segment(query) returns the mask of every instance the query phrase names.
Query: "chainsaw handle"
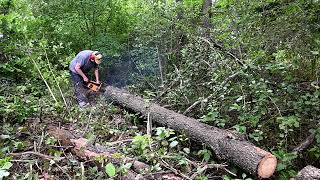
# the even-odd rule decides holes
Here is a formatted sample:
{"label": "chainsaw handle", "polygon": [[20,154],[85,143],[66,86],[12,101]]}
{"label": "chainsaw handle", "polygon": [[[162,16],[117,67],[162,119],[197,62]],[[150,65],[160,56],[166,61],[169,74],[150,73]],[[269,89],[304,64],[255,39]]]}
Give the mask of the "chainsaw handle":
{"label": "chainsaw handle", "polygon": [[98,83],[94,81],[89,80],[87,83],[88,85],[88,83],[92,83],[96,85],[101,85],[101,83]]}
{"label": "chainsaw handle", "polygon": [[100,82],[99,84],[93,81],[89,81],[86,85],[88,89],[89,88],[91,91],[98,92],[100,89],[102,84]]}

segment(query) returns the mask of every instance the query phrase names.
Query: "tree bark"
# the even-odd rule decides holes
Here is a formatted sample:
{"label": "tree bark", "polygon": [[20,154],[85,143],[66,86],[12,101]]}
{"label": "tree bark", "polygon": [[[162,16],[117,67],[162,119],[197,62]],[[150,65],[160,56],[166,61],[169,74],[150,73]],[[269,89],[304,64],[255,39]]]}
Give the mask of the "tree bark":
{"label": "tree bark", "polygon": [[307,180],[320,179],[320,169],[314,167],[309,165],[310,166],[307,166],[301,170],[298,174],[295,179],[298,180]]}
{"label": "tree bark", "polygon": [[270,153],[255,146],[251,143],[240,138],[235,134],[230,131],[217,128],[198,122],[198,120],[194,119],[164,108],[156,104],[148,102],[141,98],[142,97],[135,96],[126,91],[108,85],[105,89],[105,94],[108,99],[122,106],[142,114],[143,116],[148,117],[153,121],[163,126],[166,126],[182,133],[186,133],[193,140],[204,143],[210,146],[218,159],[226,160],[240,167],[251,174],[263,178],[267,178],[273,175],[277,164],[277,158]]}
{"label": "tree bark", "polygon": [[71,146],[73,147],[71,151],[77,156],[81,159],[86,160],[94,160],[98,157],[104,156],[105,157],[113,163],[119,165],[123,162],[128,162],[132,163],[132,169],[134,172],[131,172],[130,170],[126,176],[129,177],[135,177],[135,172],[139,174],[141,170],[149,169],[150,167],[146,164],[144,163],[131,158],[125,157],[119,157],[119,155],[113,155],[112,153],[108,152],[106,148],[98,144],[94,145],[90,144],[87,139],[83,138],[77,138],[72,134],[69,131],[55,127],[49,127],[48,130],[48,134],[59,140],[60,144],[64,146]]}
{"label": "tree bark", "polygon": [[210,28],[210,21],[209,23],[211,16],[212,18],[212,13],[210,9],[211,9],[212,4],[212,0],[204,0],[203,3],[202,13],[204,16],[203,23],[203,27],[206,28]]}
{"label": "tree bark", "polygon": [[302,142],[291,151],[294,152],[298,153],[298,154],[302,152],[306,149],[312,144],[314,143],[315,139],[315,133],[313,133],[310,135]]}

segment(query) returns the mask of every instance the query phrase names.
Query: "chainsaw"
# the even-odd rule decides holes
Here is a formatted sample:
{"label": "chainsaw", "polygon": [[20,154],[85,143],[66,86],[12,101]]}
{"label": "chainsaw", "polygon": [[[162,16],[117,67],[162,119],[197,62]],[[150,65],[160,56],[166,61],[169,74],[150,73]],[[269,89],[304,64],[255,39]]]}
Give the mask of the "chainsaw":
{"label": "chainsaw", "polygon": [[100,83],[100,84],[93,81],[90,81],[86,83],[87,88],[91,89],[90,90],[90,91],[97,92],[100,90],[102,83]]}

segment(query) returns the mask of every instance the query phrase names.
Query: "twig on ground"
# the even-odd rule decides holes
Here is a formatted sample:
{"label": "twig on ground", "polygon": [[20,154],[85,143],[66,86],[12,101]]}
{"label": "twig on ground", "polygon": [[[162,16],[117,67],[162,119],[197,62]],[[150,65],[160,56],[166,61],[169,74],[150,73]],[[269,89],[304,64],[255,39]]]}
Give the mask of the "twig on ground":
{"label": "twig on ground", "polygon": [[225,171],[232,175],[236,177],[237,175],[226,168],[223,168]]}
{"label": "twig on ground", "polygon": [[34,162],[38,160],[32,160],[34,159],[30,160],[31,159],[25,160],[18,159],[9,160],[12,162]]}
{"label": "twig on ground", "polygon": [[33,149],[34,147],[34,152],[37,152],[37,145],[36,141],[33,141],[33,146],[34,144]]}
{"label": "twig on ground", "polygon": [[61,148],[66,149],[74,147],[72,146],[67,146],[53,145],[47,145],[50,147],[57,148]]}
{"label": "twig on ground", "polygon": [[[198,163],[195,162],[190,160],[191,159],[189,159],[185,157],[184,159],[190,164],[197,168],[199,166]],[[166,156],[161,156],[161,158],[170,159],[176,159],[176,157],[168,155],[164,155]]]}
{"label": "twig on ground", "polygon": [[[38,152],[30,151],[25,151],[27,152],[15,153],[9,153],[10,156],[16,156],[31,155],[35,155],[47,160],[53,160],[55,157],[43,154]],[[63,157],[62,159],[64,159]]]}
{"label": "twig on ground", "polygon": [[166,168],[171,170],[173,173],[184,178],[188,180],[190,180],[192,179],[182,173],[178,170],[170,166],[167,162],[162,159],[161,160],[162,163],[161,164],[166,167]]}
{"label": "twig on ground", "polygon": [[112,142],[106,144],[109,146],[114,146],[116,144],[128,142],[132,142],[134,140],[132,139],[125,139],[123,140],[116,141]]}
{"label": "twig on ground", "polygon": [[38,148],[38,152],[40,152],[42,143],[44,138],[44,133],[42,130],[41,136],[40,143],[39,141]]}
{"label": "twig on ground", "polygon": [[57,163],[53,163],[68,177],[69,180],[72,179],[68,173],[59,165]]}
{"label": "twig on ground", "polygon": [[232,175],[236,177],[237,175],[226,168],[227,166],[228,165],[220,164],[205,164],[204,166],[204,170],[209,169],[221,169]]}
{"label": "twig on ground", "polygon": [[85,174],[83,162],[80,163],[81,169],[81,179],[84,180]]}
{"label": "twig on ground", "polygon": [[208,62],[204,60],[202,60],[200,61],[209,66],[209,68],[213,68],[211,64]]}
{"label": "twig on ground", "polygon": [[[217,169],[221,169],[224,170],[234,176],[236,176],[236,174],[235,174],[229,170],[225,168],[229,165],[223,164],[209,164],[197,163],[188,159],[189,158],[185,158],[187,162],[193,166],[194,166],[195,169],[199,168],[201,166],[205,167],[204,170],[209,169],[213,169],[213,168]],[[174,159],[176,157],[170,156],[162,156],[162,158]],[[191,179],[193,179],[199,174],[195,173],[191,176]]]}
{"label": "twig on ground", "polygon": [[173,172],[170,170],[166,171],[161,171],[148,174],[143,176],[143,177],[147,178],[148,177],[154,177],[152,176],[157,175],[171,173]]}
{"label": "twig on ground", "polygon": [[166,108],[170,108],[176,106],[175,104],[168,104],[166,105],[162,105],[162,107]]}
{"label": "twig on ground", "polygon": [[123,131],[118,138],[117,141],[121,141],[122,137],[124,133]]}
{"label": "twig on ground", "polygon": [[42,174],[43,171],[41,167],[39,166],[38,161],[35,161],[35,164]]}
{"label": "twig on ground", "polygon": [[147,118],[147,135],[151,136],[152,130],[152,121],[150,117],[150,113],[148,113]]}
{"label": "twig on ground", "polygon": [[223,168],[223,169],[229,165],[221,164],[207,164],[208,168],[217,168],[215,169]]}

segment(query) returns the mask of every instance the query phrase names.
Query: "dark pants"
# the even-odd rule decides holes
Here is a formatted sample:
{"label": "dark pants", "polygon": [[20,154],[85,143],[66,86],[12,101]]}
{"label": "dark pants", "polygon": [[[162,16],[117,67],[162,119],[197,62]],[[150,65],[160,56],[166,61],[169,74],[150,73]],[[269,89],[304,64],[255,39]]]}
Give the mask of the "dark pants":
{"label": "dark pants", "polygon": [[71,79],[73,83],[75,90],[75,95],[77,99],[78,103],[83,102],[88,103],[88,99],[86,95],[87,93],[87,89],[85,85],[85,82],[84,82],[82,77],[79,75],[71,71],[70,70]]}

